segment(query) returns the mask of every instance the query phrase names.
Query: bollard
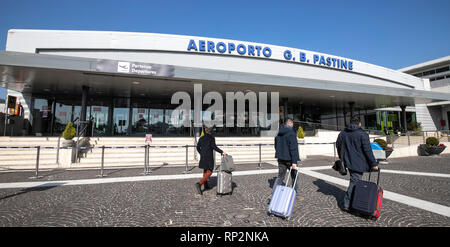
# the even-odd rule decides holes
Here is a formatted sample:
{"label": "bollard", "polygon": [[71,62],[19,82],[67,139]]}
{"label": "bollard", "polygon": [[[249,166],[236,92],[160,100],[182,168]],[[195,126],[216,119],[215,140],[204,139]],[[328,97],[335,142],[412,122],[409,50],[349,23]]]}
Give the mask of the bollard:
{"label": "bollard", "polygon": [[147,175],[147,145],[145,146],[144,155],[144,173],[143,171],[142,175]]}
{"label": "bollard", "polygon": [[40,146],[35,147],[37,148],[36,164],[35,176],[34,177],[30,177],[30,179],[38,179],[43,177],[41,176],[39,176],[39,164],[40,150]]}
{"label": "bollard", "polygon": [[408,146],[412,145],[410,143],[410,135],[408,131],[407,131],[408,145]]}
{"label": "bollard", "polygon": [[60,144],[60,140],[61,136],[59,137],[58,138],[57,153],[56,160],[56,164],[59,165],[59,156]]}
{"label": "bollard", "polygon": [[96,176],[98,177],[104,177],[108,175],[104,175],[104,156],[105,146],[102,146],[102,150],[101,165],[101,174],[99,175]]}
{"label": "bollard", "polygon": [[152,172],[151,171],[149,167],[149,147],[150,147],[148,143],[145,147],[144,167],[144,171],[143,175],[148,175]]}
{"label": "bollard", "polygon": [[259,145],[259,161],[258,166],[260,170],[261,168],[261,143],[257,144]]}
{"label": "bollard", "polygon": [[336,142],[333,143],[334,147],[334,162],[333,165],[336,161]]}
{"label": "bollard", "polygon": [[185,146],[186,150],[186,154],[185,167],[185,171],[181,173],[184,174],[188,174],[191,172],[189,171],[188,170],[188,147],[190,146],[186,145]]}

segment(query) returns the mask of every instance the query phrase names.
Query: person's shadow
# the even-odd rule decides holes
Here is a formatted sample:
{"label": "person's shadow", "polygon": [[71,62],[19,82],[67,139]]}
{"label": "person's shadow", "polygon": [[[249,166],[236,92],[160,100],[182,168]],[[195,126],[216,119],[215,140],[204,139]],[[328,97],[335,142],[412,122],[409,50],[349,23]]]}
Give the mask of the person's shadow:
{"label": "person's shadow", "polygon": [[344,195],[345,197],[346,192],[340,188],[335,186],[328,183],[323,180],[318,179],[314,181],[313,184],[317,186],[318,188],[317,192],[320,192],[325,195],[331,195],[335,197],[338,207],[342,209],[343,207]]}
{"label": "person's shadow", "polygon": [[[331,195],[335,197],[338,206],[342,211],[344,204],[344,197],[346,193],[347,192],[338,187],[328,183],[320,179],[318,179],[313,182],[313,184],[317,186],[318,188],[317,192],[321,192],[325,195]],[[350,210],[348,213],[359,217],[368,219],[371,217],[362,215],[357,212]]]}

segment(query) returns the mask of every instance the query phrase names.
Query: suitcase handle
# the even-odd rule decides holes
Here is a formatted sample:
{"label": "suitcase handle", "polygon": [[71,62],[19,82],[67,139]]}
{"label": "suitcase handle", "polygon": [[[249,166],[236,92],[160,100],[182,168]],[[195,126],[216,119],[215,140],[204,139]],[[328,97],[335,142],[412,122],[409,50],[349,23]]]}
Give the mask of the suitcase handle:
{"label": "suitcase handle", "polygon": [[378,173],[377,180],[377,185],[379,185],[380,174],[380,170],[382,169],[378,168],[378,170],[374,170],[370,169],[369,172],[369,176],[368,180],[370,181],[371,175],[372,172],[376,172]]}
{"label": "suitcase handle", "polygon": [[[291,175],[292,166],[287,172],[288,174],[287,179],[285,184],[286,184],[287,187],[288,185],[289,178]],[[296,180],[297,182],[298,173],[298,169],[297,167],[295,179],[293,184],[292,187],[293,188],[295,188]]]}

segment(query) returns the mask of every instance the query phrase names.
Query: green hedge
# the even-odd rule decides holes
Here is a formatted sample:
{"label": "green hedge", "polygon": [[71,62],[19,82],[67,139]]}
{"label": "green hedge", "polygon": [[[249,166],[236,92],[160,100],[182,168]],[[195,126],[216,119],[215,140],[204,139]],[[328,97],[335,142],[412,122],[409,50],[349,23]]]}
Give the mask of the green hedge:
{"label": "green hedge", "polygon": [[428,137],[426,140],[426,144],[432,146],[438,146],[439,144],[439,140],[435,137]]}
{"label": "green hedge", "polygon": [[305,137],[305,133],[300,125],[298,128],[297,137],[301,139]]}
{"label": "green hedge", "polygon": [[382,139],[375,139],[374,142],[378,143],[383,149],[384,151],[387,147],[387,142]]}
{"label": "green hedge", "polygon": [[75,138],[76,132],[76,131],[74,127],[73,126],[72,122],[69,122],[66,126],[65,130],[63,131],[62,136],[64,139],[69,140],[73,139],[74,136]]}

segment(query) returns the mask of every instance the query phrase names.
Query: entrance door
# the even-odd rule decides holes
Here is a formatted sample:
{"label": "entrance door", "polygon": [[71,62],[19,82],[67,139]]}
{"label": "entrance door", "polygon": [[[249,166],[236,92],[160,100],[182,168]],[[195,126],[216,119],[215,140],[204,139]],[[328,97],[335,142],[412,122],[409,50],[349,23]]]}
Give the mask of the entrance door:
{"label": "entrance door", "polygon": [[132,135],[135,136],[143,136],[147,133],[149,133],[149,125],[150,113],[150,109],[144,108],[133,108],[132,111]]}
{"label": "entrance door", "polygon": [[164,125],[164,109],[156,109],[152,108],[150,109],[149,124],[149,133],[151,133],[153,135],[163,135],[163,130],[165,130],[166,129]]}
{"label": "entrance door", "polygon": [[55,114],[54,127],[54,131],[53,133],[57,135],[61,135],[65,128],[68,123],[72,121],[72,111],[73,107],[72,105],[68,105],[57,102],[56,105]]}
{"label": "entrance door", "polygon": [[107,135],[108,123],[108,113],[109,107],[105,106],[99,106],[93,105],[86,111],[89,113],[86,118],[93,121],[94,127],[93,126],[94,130],[94,136],[103,136]]}

